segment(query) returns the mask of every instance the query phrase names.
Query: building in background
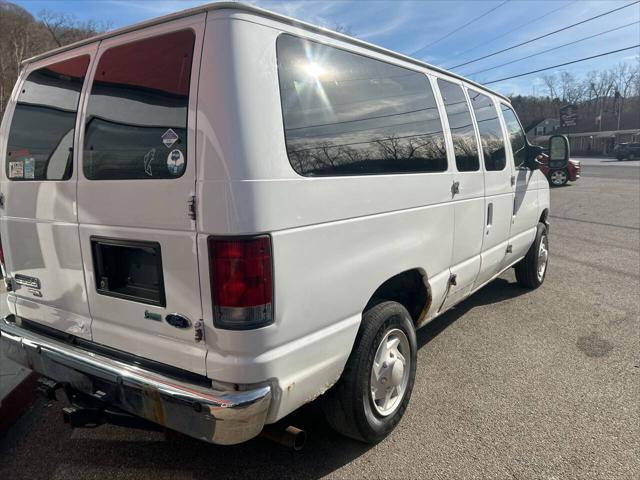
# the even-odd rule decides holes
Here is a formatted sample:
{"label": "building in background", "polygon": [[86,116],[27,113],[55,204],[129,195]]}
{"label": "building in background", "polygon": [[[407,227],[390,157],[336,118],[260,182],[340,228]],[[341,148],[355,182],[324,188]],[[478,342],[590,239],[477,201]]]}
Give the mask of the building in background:
{"label": "building in background", "polygon": [[525,131],[529,138],[533,138],[541,136],[552,135],[558,128],[560,123],[558,119],[551,118],[547,118],[542,120],[537,121],[525,127]]}
{"label": "building in background", "polygon": [[[626,130],[597,131],[577,133],[565,133],[569,139],[570,143],[571,154],[588,156],[593,155],[599,156],[603,155],[608,156],[613,156],[615,146],[621,143],[636,143],[640,142],[640,129],[630,129]],[[546,146],[551,134],[543,135],[533,135],[534,130],[531,130],[528,136],[532,143],[538,145]]]}

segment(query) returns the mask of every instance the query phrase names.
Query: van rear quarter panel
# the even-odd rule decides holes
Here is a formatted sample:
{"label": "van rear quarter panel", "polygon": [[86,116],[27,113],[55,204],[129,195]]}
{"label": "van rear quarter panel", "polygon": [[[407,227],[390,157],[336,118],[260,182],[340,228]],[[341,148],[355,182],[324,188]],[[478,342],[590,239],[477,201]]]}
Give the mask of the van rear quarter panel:
{"label": "van rear quarter panel", "polygon": [[[304,31],[240,13],[225,15],[219,12],[208,15],[198,102],[198,144],[199,252],[207,252],[207,236],[270,233],[273,244],[275,322],[270,326],[251,331],[227,331],[213,328],[211,297],[202,298],[208,346],[207,372],[210,377],[224,382],[253,383],[271,379],[276,386],[276,409],[269,414],[272,422],[323,392],[338,379],[350,354],[366,303],[385,280],[401,272],[417,267],[428,279],[433,293],[433,304],[439,304],[446,289],[453,244],[453,219],[451,197],[452,170],[438,173],[312,178],[299,176],[290,165],[286,151],[277,69],[276,38],[284,31],[384,60],[384,56]],[[205,255],[200,255],[201,291],[210,292],[209,266]]]}

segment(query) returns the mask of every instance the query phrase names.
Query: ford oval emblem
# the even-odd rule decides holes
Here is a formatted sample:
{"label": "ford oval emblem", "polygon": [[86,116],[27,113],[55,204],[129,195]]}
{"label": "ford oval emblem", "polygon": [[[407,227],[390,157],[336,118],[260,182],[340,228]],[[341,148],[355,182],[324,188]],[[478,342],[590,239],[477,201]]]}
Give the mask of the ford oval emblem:
{"label": "ford oval emblem", "polygon": [[165,315],[165,319],[167,323],[176,328],[183,329],[191,328],[191,324],[190,320],[183,316],[176,313]]}

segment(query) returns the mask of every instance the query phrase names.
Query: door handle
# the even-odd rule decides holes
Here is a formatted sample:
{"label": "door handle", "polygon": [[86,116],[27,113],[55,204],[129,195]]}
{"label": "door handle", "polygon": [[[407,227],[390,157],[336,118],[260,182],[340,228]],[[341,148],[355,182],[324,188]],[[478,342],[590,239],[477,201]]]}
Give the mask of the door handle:
{"label": "door handle", "polygon": [[486,233],[489,234],[490,229],[492,225],[493,219],[493,204],[491,201],[488,205],[487,210],[487,218],[486,223],[487,229]]}
{"label": "door handle", "polygon": [[460,189],[459,188],[460,184],[459,181],[454,181],[451,187],[451,190],[452,196],[459,194]]}
{"label": "door handle", "polygon": [[512,186],[514,186],[516,182],[516,176],[514,175],[512,175],[510,179],[511,185]]}

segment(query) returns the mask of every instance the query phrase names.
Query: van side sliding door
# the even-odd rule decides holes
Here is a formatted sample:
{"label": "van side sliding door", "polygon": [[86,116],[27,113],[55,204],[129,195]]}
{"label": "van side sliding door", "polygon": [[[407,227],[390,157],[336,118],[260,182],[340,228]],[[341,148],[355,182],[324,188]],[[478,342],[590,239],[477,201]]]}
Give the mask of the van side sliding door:
{"label": "van side sliding door", "polygon": [[451,197],[453,201],[454,217],[454,240],[451,264],[451,272],[456,278],[455,285],[450,285],[448,296],[441,309],[445,309],[461,300],[471,292],[480,269],[484,228],[484,177],[480,165],[479,147],[467,97],[461,83],[454,80],[439,78],[437,82],[446,114],[451,140],[452,149],[455,157]]}
{"label": "van side sliding door", "polygon": [[149,359],[205,375],[205,345],[197,337],[196,326],[202,317],[197,255],[195,214],[192,204],[196,179],[196,115],[199,69],[206,14],[198,14],[101,41],[84,112],[82,131],[82,159],[78,185],[78,200],[81,246],[92,321],[93,338],[96,342]]}

